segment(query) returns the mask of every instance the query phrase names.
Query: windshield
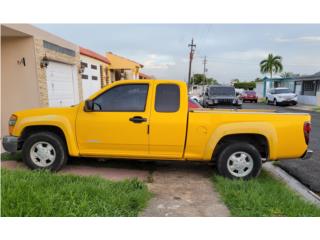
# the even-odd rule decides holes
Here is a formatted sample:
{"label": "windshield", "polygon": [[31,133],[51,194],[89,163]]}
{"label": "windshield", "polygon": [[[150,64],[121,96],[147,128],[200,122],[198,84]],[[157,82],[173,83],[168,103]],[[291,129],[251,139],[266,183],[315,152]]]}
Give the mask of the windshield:
{"label": "windshield", "polygon": [[254,91],[245,91],[245,94],[251,94],[252,95],[257,93]]}
{"label": "windshield", "polygon": [[291,93],[293,92],[289,89],[275,89],[275,94],[290,93]]}
{"label": "windshield", "polygon": [[232,87],[210,87],[209,92],[210,95],[226,95],[230,96],[230,95],[234,96],[235,94],[235,89]]}

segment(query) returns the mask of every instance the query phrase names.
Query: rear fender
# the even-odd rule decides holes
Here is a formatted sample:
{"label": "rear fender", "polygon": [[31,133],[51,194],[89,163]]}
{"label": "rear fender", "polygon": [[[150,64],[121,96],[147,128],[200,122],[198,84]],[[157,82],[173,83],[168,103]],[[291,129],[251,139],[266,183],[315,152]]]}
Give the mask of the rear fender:
{"label": "rear fender", "polygon": [[272,124],[265,122],[245,122],[241,123],[232,123],[224,124],[215,129],[211,136],[205,149],[203,159],[210,160],[212,157],[213,152],[219,141],[224,137],[229,135],[240,134],[258,134],[264,136],[267,140],[269,147],[269,159],[275,159],[277,154],[277,147],[278,139],[276,131]]}

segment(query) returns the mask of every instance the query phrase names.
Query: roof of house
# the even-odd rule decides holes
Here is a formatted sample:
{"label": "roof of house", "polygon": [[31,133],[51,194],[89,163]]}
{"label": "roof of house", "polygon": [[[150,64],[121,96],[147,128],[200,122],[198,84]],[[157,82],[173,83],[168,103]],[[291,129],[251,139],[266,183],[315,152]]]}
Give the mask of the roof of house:
{"label": "roof of house", "polygon": [[150,79],[155,78],[153,76],[145,74],[141,72],[139,72],[139,76],[144,77],[142,78]]}
{"label": "roof of house", "polygon": [[80,48],[80,54],[82,55],[86,55],[84,56],[90,57],[105,63],[107,64],[111,64],[111,63],[108,58],[104,57],[104,56],[97,53],[88,49],[81,47]]}
{"label": "roof of house", "polygon": [[143,65],[137,62],[121,56],[115,54],[111,52],[108,52],[106,55],[106,57],[110,60],[111,64],[111,68],[118,69],[128,69],[136,67],[142,68],[143,66]]}

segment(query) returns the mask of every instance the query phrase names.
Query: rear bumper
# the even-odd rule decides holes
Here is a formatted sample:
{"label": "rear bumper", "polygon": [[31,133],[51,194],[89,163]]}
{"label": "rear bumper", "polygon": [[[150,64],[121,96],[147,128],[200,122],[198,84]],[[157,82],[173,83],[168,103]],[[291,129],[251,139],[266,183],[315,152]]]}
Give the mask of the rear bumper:
{"label": "rear bumper", "polygon": [[311,158],[313,154],[313,151],[309,149],[303,154],[304,155],[300,158],[303,160],[306,160]]}
{"label": "rear bumper", "polygon": [[2,142],[3,148],[8,152],[16,152],[20,149],[18,149],[19,143],[19,138],[14,136],[5,136],[4,138],[3,136]]}
{"label": "rear bumper", "polygon": [[297,104],[297,101],[293,100],[285,100],[280,102],[279,100],[278,104],[281,105],[286,105]]}

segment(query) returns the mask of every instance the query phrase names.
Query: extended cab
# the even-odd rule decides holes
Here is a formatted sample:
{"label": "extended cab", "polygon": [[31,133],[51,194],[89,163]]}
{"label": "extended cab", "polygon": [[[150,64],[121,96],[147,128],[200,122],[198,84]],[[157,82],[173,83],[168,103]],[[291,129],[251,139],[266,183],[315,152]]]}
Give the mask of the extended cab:
{"label": "extended cab", "polygon": [[301,158],[308,158],[312,152],[308,148],[311,118],[309,114],[280,113],[246,110],[226,110],[188,109],[188,101],[187,86],[183,81],[165,80],[125,80],[116,82],[102,89],[88,99],[75,106],[60,108],[44,108],[21,111],[14,113],[9,120],[9,126],[10,136],[3,137],[3,146],[7,151],[12,152],[22,149],[23,160],[32,169],[48,169],[57,171],[67,162],[68,156],[166,160],[215,161],[219,174],[232,178],[243,178],[247,179],[258,175],[263,161],[270,160]]}

